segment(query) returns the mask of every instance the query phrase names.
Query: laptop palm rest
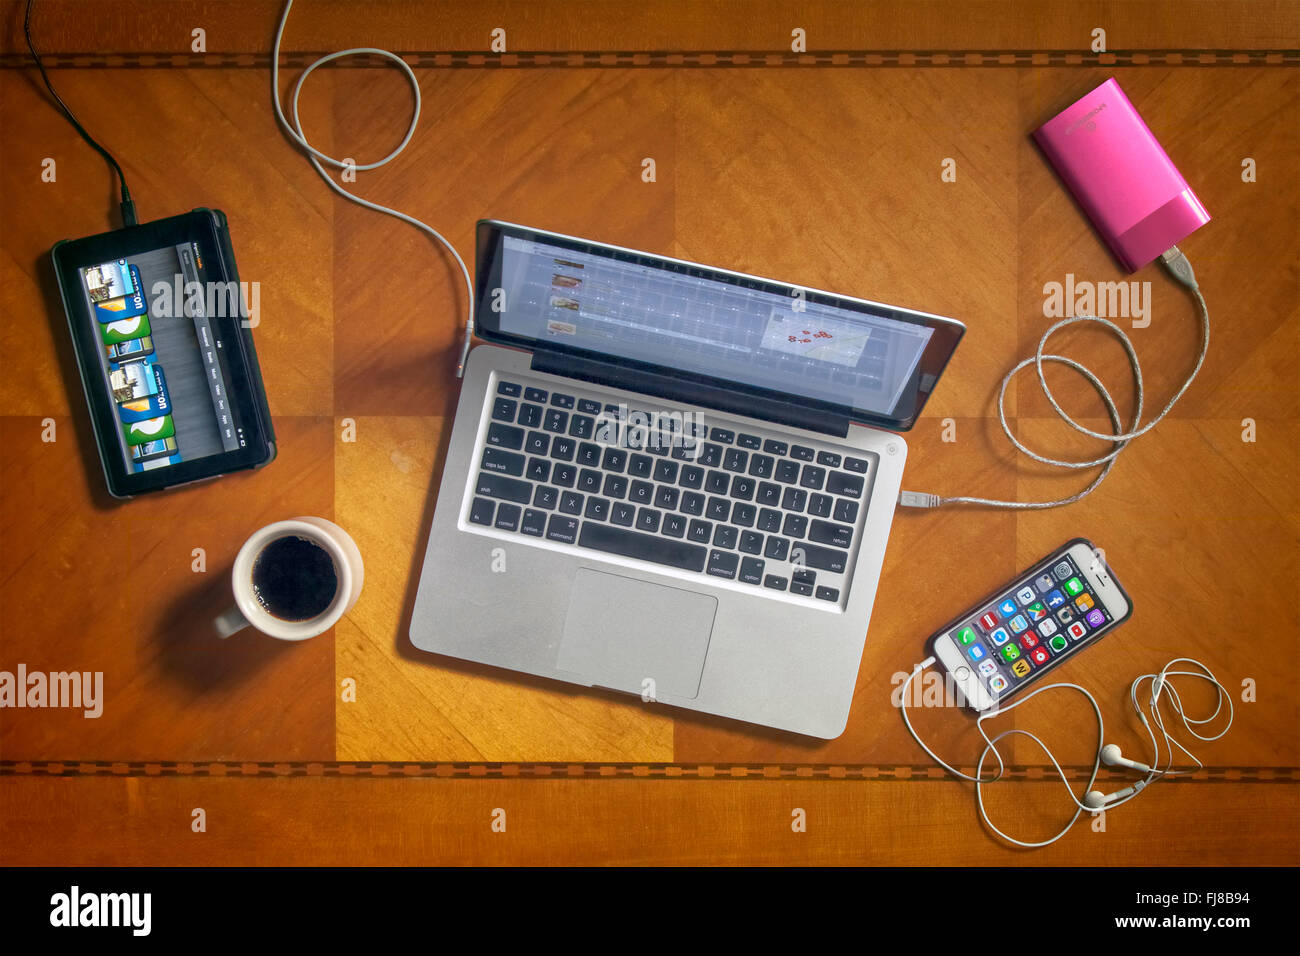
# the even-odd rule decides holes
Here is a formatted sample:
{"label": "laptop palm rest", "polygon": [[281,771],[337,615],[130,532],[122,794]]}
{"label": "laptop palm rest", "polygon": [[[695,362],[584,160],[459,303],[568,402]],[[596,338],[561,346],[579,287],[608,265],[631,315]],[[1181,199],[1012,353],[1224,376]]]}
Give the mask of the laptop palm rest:
{"label": "laptop palm rest", "polygon": [[556,667],[581,675],[590,683],[651,698],[669,696],[690,699],[697,697],[718,601],[709,595],[588,569],[579,569],[574,579]]}

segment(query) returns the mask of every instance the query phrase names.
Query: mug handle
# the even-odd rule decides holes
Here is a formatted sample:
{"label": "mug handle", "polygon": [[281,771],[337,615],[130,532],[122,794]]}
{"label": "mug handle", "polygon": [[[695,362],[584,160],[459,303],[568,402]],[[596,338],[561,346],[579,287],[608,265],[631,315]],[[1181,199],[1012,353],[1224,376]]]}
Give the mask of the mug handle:
{"label": "mug handle", "polygon": [[218,636],[223,639],[227,638],[241,630],[251,625],[237,605],[233,605],[214,619],[213,624]]}

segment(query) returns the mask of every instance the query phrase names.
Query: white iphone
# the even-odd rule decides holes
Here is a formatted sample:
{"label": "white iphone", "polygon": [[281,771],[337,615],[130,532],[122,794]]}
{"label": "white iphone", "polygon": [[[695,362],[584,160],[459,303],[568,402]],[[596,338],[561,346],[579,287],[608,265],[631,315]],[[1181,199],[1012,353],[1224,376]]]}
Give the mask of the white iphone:
{"label": "white iphone", "polygon": [[982,713],[1001,705],[1054,667],[1094,643],[1129,617],[1132,607],[1129,597],[1107,566],[1103,553],[1087,540],[1079,538],[1066,543],[950,623],[931,638],[932,651],[970,707]]}

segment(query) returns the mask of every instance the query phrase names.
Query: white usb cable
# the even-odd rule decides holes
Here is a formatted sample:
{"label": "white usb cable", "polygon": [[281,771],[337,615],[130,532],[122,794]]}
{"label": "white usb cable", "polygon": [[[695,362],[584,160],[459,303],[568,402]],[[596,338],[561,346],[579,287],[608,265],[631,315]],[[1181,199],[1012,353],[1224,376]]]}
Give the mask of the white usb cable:
{"label": "white usb cable", "polygon": [[[1119,455],[1132,440],[1145,434],[1162,421],[1191,385],[1203,365],[1209,345],[1209,320],[1208,307],[1198,287],[1191,265],[1176,245],[1159,257],[1171,275],[1190,290],[1198,302],[1201,318],[1201,341],[1194,368],[1160,413],[1140,428],[1144,396],[1141,366],[1131,340],[1119,326],[1107,319],[1094,316],[1077,316],[1064,319],[1050,326],[1040,338],[1035,356],[1019,363],[1003,378],[998,396],[998,414],[1002,429],[1018,451],[1035,461],[1055,467],[1081,469],[1104,466],[1093,481],[1081,491],[1063,499],[1040,502],[1005,501],[967,496],[944,497],[931,493],[904,491],[898,496],[901,507],[934,508],[952,504],[964,504],[1009,509],[1032,510],[1052,508],[1076,502],[1093,492],[1109,474]],[[1077,432],[1115,444],[1112,450],[1097,458],[1081,461],[1054,459],[1037,453],[1026,446],[1010,429],[1005,410],[1005,396],[1010,383],[1019,372],[1031,365],[1035,367],[1041,388],[1058,416]],[[1134,374],[1136,397],[1132,424],[1124,432],[1117,405],[1097,376],[1083,365],[1069,357],[1044,353],[1049,338],[1063,328],[1081,322],[1099,323],[1118,337],[1126,352]],[[1110,434],[1094,431],[1078,423],[1061,408],[1046,381],[1043,369],[1044,362],[1063,364],[1080,373],[1095,388],[1105,406],[1114,431]]]}
{"label": "white usb cable", "polygon": [[[326,173],[322,163],[338,169],[365,171],[381,167],[393,160],[407,147],[417,127],[421,106],[421,95],[418,80],[409,65],[399,56],[389,51],[375,48],[351,48],[322,56],[308,65],[293,86],[290,102],[293,124],[289,123],[282,109],[278,81],[278,72],[281,41],[293,0],[287,0],[275,35],[272,58],[272,92],[276,115],[288,134],[307,154],[310,162],[327,185],[345,198],[369,209],[389,215],[408,223],[425,232],[447,249],[459,267],[466,283],[468,314],[464,330],[465,338],[459,358],[456,375],[462,377],[474,330],[474,296],[473,281],[463,259],[451,243],[434,228],[419,220],[395,209],[366,200],[345,189]],[[362,164],[348,163],[327,155],[310,145],[302,131],[299,113],[299,97],[304,81],[316,69],[332,61],[355,55],[373,55],[392,61],[404,71],[414,98],[414,108],[410,124],[401,142],[388,156],[374,162]]]}

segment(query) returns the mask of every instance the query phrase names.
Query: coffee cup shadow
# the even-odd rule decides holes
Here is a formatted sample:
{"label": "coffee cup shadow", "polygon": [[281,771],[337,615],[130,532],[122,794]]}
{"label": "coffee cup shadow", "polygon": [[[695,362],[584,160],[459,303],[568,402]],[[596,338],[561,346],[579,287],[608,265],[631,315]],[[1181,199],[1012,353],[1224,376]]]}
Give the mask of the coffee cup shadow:
{"label": "coffee cup shadow", "polygon": [[230,582],[233,563],[203,575],[203,582],[192,589],[179,593],[161,616],[155,635],[162,667],[169,676],[195,690],[205,690],[234,685],[246,680],[283,654],[292,650],[293,643],[270,638],[251,628],[246,628],[222,640],[213,627],[213,619],[233,603]]}

